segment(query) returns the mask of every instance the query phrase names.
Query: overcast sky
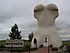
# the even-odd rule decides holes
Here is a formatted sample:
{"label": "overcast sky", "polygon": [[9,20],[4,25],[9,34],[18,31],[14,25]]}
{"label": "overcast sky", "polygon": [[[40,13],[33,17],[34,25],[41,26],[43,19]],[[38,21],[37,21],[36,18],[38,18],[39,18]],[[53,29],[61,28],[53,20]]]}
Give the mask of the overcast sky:
{"label": "overcast sky", "polygon": [[9,38],[8,34],[9,34],[11,28],[15,23],[19,26],[19,30],[23,31],[21,33],[21,34],[23,38],[27,38],[27,36],[30,32],[34,32],[36,29],[37,24],[37,20],[33,17],[33,10],[36,5],[41,4],[46,5],[50,3],[53,3],[57,5],[59,9],[59,16],[56,20],[55,24],[57,28],[57,30],[59,34],[62,39],[70,39],[70,5],[69,7],[70,3],[70,0],[0,0],[0,39],[5,39]]}

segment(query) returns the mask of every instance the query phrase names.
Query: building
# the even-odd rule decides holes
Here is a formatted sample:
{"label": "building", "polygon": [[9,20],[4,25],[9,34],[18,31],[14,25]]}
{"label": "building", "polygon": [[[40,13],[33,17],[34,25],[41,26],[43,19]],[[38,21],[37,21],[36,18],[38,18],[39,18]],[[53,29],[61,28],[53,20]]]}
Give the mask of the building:
{"label": "building", "polygon": [[6,40],[6,44],[5,47],[24,47],[24,41],[23,40],[15,39],[13,40]]}

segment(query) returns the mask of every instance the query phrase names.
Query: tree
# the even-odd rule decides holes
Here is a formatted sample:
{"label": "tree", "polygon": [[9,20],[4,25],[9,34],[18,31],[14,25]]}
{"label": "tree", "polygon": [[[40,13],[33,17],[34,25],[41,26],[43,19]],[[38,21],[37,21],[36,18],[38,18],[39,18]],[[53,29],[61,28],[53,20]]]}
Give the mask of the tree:
{"label": "tree", "polygon": [[33,36],[33,32],[31,33],[30,33],[28,37],[30,41],[32,41],[34,34]]}
{"label": "tree", "polygon": [[34,43],[37,48],[37,41],[35,37],[34,39]]}
{"label": "tree", "polygon": [[20,34],[22,32],[18,30],[18,27],[16,23],[13,27],[12,25],[11,31],[9,35],[10,39],[21,39],[22,38]]}

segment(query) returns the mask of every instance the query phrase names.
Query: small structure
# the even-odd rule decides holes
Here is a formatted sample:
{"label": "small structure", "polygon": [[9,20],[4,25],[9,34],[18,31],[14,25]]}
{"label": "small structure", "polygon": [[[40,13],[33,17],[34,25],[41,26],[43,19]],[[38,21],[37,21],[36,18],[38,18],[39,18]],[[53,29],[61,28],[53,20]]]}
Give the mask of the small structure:
{"label": "small structure", "polygon": [[24,43],[23,40],[13,39],[15,40],[6,40],[6,44],[5,47],[24,47]]}

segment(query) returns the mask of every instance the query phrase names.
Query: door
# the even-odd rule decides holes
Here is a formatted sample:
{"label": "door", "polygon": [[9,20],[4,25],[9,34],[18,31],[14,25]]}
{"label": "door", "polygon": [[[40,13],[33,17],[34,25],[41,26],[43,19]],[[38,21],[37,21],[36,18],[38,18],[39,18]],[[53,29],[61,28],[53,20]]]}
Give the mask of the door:
{"label": "door", "polygon": [[44,40],[44,47],[48,47],[48,37],[45,37]]}

